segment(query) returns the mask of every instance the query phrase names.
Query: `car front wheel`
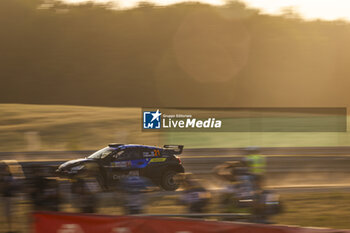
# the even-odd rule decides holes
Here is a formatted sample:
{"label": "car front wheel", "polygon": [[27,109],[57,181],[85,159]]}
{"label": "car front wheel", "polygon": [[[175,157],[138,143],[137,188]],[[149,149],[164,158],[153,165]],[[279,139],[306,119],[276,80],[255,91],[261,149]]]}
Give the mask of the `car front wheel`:
{"label": "car front wheel", "polygon": [[173,191],[179,188],[179,183],[175,181],[174,176],[178,173],[172,170],[170,170],[163,173],[161,184],[162,188],[168,191]]}

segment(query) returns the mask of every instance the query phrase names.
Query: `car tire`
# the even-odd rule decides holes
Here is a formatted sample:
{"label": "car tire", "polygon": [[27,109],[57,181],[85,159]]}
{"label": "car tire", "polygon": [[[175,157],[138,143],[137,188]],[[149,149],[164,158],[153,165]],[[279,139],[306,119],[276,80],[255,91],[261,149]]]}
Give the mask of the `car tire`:
{"label": "car tire", "polygon": [[164,172],[161,181],[161,185],[164,190],[169,191],[174,191],[179,188],[179,184],[174,180],[174,176],[178,173],[177,172],[172,170],[169,170]]}

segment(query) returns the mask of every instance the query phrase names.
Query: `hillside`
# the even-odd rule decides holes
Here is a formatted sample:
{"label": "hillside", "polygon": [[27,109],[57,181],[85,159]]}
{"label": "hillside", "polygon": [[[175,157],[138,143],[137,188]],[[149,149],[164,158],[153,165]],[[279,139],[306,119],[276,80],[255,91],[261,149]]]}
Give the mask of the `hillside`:
{"label": "hillside", "polygon": [[185,132],[168,132],[154,133],[141,131],[141,108],[135,108],[89,107],[81,106],[43,105],[8,104],[0,104],[0,151],[73,150],[94,150],[104,146],[108,143],[113,142],[146,144],[150,145],[179,144],[185,145],[185,148],[230,147],[245,147],[250,146],[273,147],[346,146],[350,146],[350,134],[346,132]]}
{"label": "hillside", "polygon": [[31,105],[9,104],[0,104],[0,151],[52,150],[93,150],[102,147],[111,142],[123,142],[134,143],[159,144],[159,138],[157,134],[151,133],[147,133],[147,137],[141,134],[141,110],[138,108],[118,108],[96,107],[67,106],[51,105]]}

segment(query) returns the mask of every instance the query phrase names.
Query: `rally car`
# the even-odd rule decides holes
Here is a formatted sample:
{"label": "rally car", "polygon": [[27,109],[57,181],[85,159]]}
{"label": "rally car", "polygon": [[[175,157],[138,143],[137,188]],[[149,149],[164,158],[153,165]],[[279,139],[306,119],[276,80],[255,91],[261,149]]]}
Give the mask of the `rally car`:
{"label": "rally car", "polygon": [[121,144],[113,143],[85,158],[68,161],[59,166],[56,172],[59,176],[72,178],[82,176],[96,177],[102,188],[108,189],[116,187],[121,179],[130,176],[137,175],[147,177],[155,184],[159,185],[164,189],[170,191],[176,190],[179,186],[177,182],[173,179],[176,174],[185,172],[180,159],[176,155],[182,154],[183,145],[165,145],[161,147],[127,144]]}

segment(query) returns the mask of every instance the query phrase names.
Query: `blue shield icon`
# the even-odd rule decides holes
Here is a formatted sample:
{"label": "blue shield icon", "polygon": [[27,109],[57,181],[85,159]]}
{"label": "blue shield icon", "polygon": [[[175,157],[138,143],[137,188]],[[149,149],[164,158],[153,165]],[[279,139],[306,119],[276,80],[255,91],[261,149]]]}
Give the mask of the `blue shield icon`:
{"label": "blue shield icon", "polygon": [[143,114],[143,128],[146,129],[160,129],[161,127],[161,112],[159,112],[159,108],[157,111],[144,111]]}

